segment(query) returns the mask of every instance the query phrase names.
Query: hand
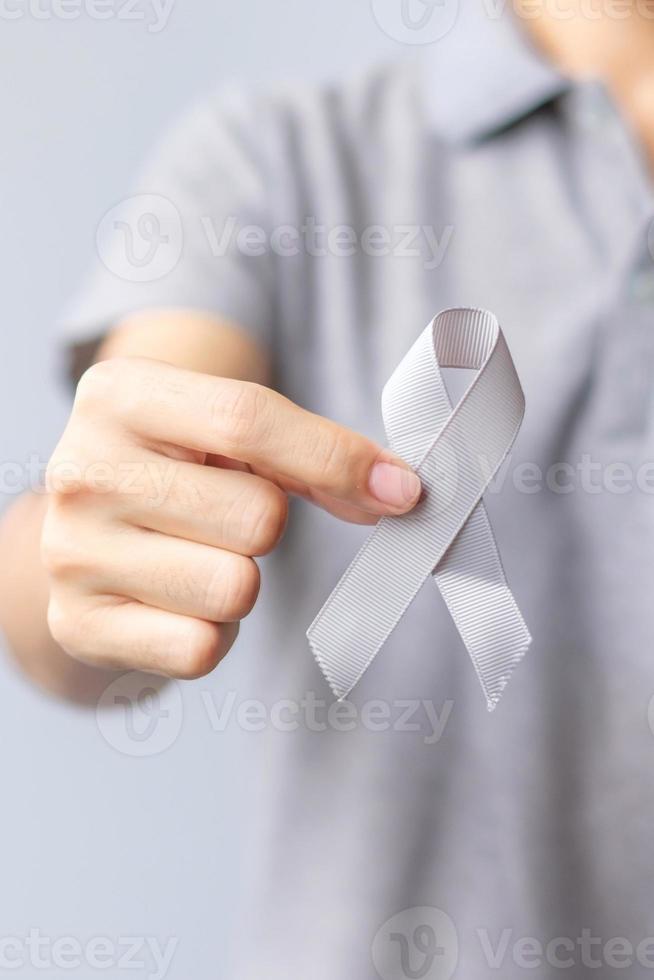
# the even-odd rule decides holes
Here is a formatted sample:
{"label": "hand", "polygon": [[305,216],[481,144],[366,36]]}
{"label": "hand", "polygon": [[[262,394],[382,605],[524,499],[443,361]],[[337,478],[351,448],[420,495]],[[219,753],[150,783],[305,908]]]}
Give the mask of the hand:
{"label": "hand", "polygon": [[272,551],[286,528],[288,492],[302,494],[343,519],[365,523],[411,510],[420,496],[420,481],[405,463],[370,440],[298,407],[274,391],[255,384],[212,377],[144,359],[120,358],[100,362],[88,370],[80,382],[70,421],[47,469],[49,499],[42,537],[42,559],[50,577],[49,628],[56,642],[75,659],[103,667],[143,670],[174,677],[193,678],[210,672],[235,642],[239,622],[253,608],[259,591],[259,570],[253,558]]}

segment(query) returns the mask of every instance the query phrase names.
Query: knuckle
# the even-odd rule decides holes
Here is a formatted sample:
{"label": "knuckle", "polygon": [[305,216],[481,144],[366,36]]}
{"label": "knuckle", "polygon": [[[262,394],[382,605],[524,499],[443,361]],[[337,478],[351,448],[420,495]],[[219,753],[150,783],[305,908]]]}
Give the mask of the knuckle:
{"label": "knuckle", "polygon": [[72,653],[76,652],[78,633],[75,616],[71,614],[65,603],[52,594],[48,603],[47,616],[47,623],[50,634],[57,644],[66,651]]}
{"label": "knuckle", "polygon": [[109,358],[95,363],[88,368],[78,383],[72,415],[84,417],[89,415],[95,420],[115,419],[130,427],[140,416],[144,408],[166,385],[166,372],[162,371],[163,365],[144,358],[123,356]]}
{"label": "knuckle", "polygon": [[69,578],[83,569],[85,564],[82,551],[77,542],[77,537],[58,515],[49,509],[43,524],[40,542],[40,555],[42,564],[51,578]]}
{"label": "knuckle", "polygon": [[175,668],[175,676],[185,680],[190,680],[202,677],[209,673],[216,667],[222,656],[221,631],[219,625],[201,620],[189,620],[183,648]]}
{"label": "knuckle", "polygon": [[258,597],[260,585],[260,575],[258,567],[252,559],[240,556],[236,556],[230,569],[225,575],[222,586],[224,597],[222,617],[230,621],[237,621],[247,616],[254,606]]}
{"label": "knuckle", "polygon": [[259,434],[266,417],[267,407],[267,393],[265,388],[254,383],[229,381],[219,384],[212,392],[209,409],[212,427],[224,437],[227,447],[235,450],[259,438]]}
{"label": "knuckle", "polygon": [[120,482],[121,468],[125,466],[129,442],[115,439],[115,434],[105,431],[100,435],[96,424],[88,425],[85,420],[72,418],[62,438],[49,459],[45,475],[45,485],[48,492],[53,498],[74,496],[90,492],[107,494],[116,490]]}
{"label": "knuckle", "polygon": [[41,563],[50,576],[57,576],[60,572],[62,568],[62,555],[58,540],[56,540],[52,532],[44,529],[41,538],[40,551]]}
{"label": "knuckle", "polygon": [[75,400],[75,409],[77,410],[104,404],[116,398],[116,386],[118,378],[124,365],[124,359],[118,358],[111,358],[93,363],[82,375],[77,386]]}
{"label": "knuckle", "polygon": [[220,566],[217,571],[213,569],[208,570],[203,584],[198,591],[195,586],[189,590],[189,598],[199,593],[201,597],[199,605],[196,607],[203,618],[208,621],[218,622],[225,616],[226,597],[228,589],[224,569]]}
{"label": "knuckle", "polygon": [[190,477],[185,472],[183,467],[175,473],[170,484],[170,491],[174,496],[176,504],[182,512],[193,515],[198,521],[207,526],[224,521],[226,516],[226,508],[217,504],[215,490]]}
{"label": "knuckle", "polygon": [[50,494],[66,496],[78,493],[82,489],[81,468],[77,452],[73,452],[68,442],[62,439],[50,458],[47,465],[45,475],[45,486]]}
{"label": "knuckle", "polygon": [[279,542],[285,530],[288,516],[288,496],[271,482],[265,490],[252,494],[247,504],[244,516],[244,526],[245,537],[249,542],[250,554],[259,556],[267,554],[273,550]]}
{"label": "knuckle", "polygon": [[340,484],[352,468],[352,439],[350,433],[335,426],[331,426],[324,431],[315,448],[315,461],[329,484]]}
{"label": "knuckle", "polygon": [[[66,498],[106,497],[124,506],[136,496],[141,497],[151,491],[156,499],[156,494],[161,492],[161,485],[150,487],[154,482],[147,458],[139,446],[128,438],[106,430],[100,434],[97,426],[73,420],[49,460],[45,475],[45,486],[52,501],[59,501],[62,507]],[[75,504],[71,499],[68,506],[74,508]]]}

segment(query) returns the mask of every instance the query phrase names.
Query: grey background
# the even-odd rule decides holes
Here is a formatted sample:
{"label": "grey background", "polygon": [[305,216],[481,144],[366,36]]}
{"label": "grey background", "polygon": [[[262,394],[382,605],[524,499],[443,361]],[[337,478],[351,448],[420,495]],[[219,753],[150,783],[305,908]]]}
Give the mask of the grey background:
{"label": "grey background", "polygon": [[[150,5],[140,0],[144,21],[95,20],[83,13],[77,20],[39,19],[25,9],[17,20],[0,19],[0,53],[4,82],[0,89],[0,190],[2,214],[0,257],[3,308],[0,461],[24,463],[32,453],[45,460],[65,422],[70,398],[58,374],[54,319],[84,273],[94,247],[95,228],[104,211],[129,192],[130,177],[153,138],[191,99],[217,81],[234,78],[266,82],[275,78],[332,78],[400,49],[378,29],[366,0],[335,0],[319,5],[300,0],[229,2],[222,0],[177,0],[164,31],[149,33]],[[102,935],[115,943],[127,936],[180,940],[168,978],[220,977],[227,954],[230,919],[238,884],[239,845],[247,809],[247,773],[234,773],[230,760],[256,751],[256,736],[231,724],[224,733],[213,732],[200,695],[211,683],[183,686],[183,718],[174,699],[167,706],[180,734],[165,752],[139,759],[122,755],[120,732],[112,745],[102,736],[93,713],[56,703],[30,688],[2,655],[0,669],[2,803],[0,807],[0,937],[25,937],[32,928],[52,938],[73,937],[83,943]],[[31,965],[24,950],[25,966],[10,972],[15,977],[153,975],[152,966],[139,970],[44,969]],[[238,685],[237,658],[226,667],[232,688]],[[243,783],[243,797],[233,790]]]}

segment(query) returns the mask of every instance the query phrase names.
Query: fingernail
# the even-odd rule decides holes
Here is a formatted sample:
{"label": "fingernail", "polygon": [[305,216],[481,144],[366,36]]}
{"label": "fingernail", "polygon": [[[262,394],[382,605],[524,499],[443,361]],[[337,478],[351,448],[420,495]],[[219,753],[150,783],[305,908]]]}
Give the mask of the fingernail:
{"label": "fingernail", "polygon": [[389,462],[377,462],[372,468],[369,479],[369,488],[372,495],[380,502],[391,507],[403,510],[407,510],[411,504],[416,502],[421,492],[421,482],[417,475],[411,470]]}

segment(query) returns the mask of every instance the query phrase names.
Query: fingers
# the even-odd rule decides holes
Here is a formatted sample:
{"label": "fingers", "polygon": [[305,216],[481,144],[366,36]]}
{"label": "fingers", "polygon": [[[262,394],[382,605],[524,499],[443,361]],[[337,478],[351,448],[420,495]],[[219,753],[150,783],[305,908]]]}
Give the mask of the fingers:
{"label": "fingers", "polygon": [[259,571],[253,559],[212,547],[125,525],[97,513],[97,503],[90,498],[83,509],[70,497],[51,504],[43,526],[41,555],[50,579],[49,627],[55,641],[75,658],[97,666],[145,670],[177,677],[198,677],[213,669],[230,647],[237,634],[236,622],[249,613],[258,597]]}
{"label": "fingers", "polygon": [[187,372],[162,363],[133,359],[96,364],[81,380],[76,403],[100,410],[108,403],[123,424],[154,442],[177,444],[196,451],[232,457],[260,469],[271,470],[280,477],[373,514],[395,514],[407,512],[419,499],[420,480],[404,462],[365,437],[296,406],[286,398],[262,386]]}
{"label": "fingers", "polygon": [[288,514],[288,498],[285,492],[269,481],[248,472],[232,469],[225,470],[188,462],[175,461],[149,453],[142,466],[141,491],[137,494],[117,494],[115,503],[116,515],[127,523],[248,556],[266,555],[278,544],[285,530]]}
{"label": "fingers", "polygon": [[234,642],[238,633],[238,623],[229,623],[220,625],[143,605],[137,602],[107,598],[100,603],[97,598],[83,597],[76,592],[60,592],[50,602],[48,621],[50,630],[56,642],[75,659],[102,668],[139,670],[182,679],[192,679],[206,675],[222,660]]}
{"label": "fingers", "polygon": [[[260,582],[258,566],[251,558],[205,545],[170,537],[156,532],[125,528],[112,534],[105,534],[96,542],[87,536],[88,568],[78,557],[71,576],[77,578],[89,593],[125,597],[175,613],[220,623],[239,621],[249,614],[257,599]],[[98,546],[103,548],[102,566],[95,564],[92,556]]]}
{"label": "fingers", "polygon": [[99,521],[93,511],[61,514],[61,508],[47,516],[43,529],[41,553],[53,587],[75,590],[85,595],[116,596],[132,599],[173,612],[219,622],[240,620],[250,612],[257,598],[259,587],[259,569],[251,558],[202,544],[110,521]]}

